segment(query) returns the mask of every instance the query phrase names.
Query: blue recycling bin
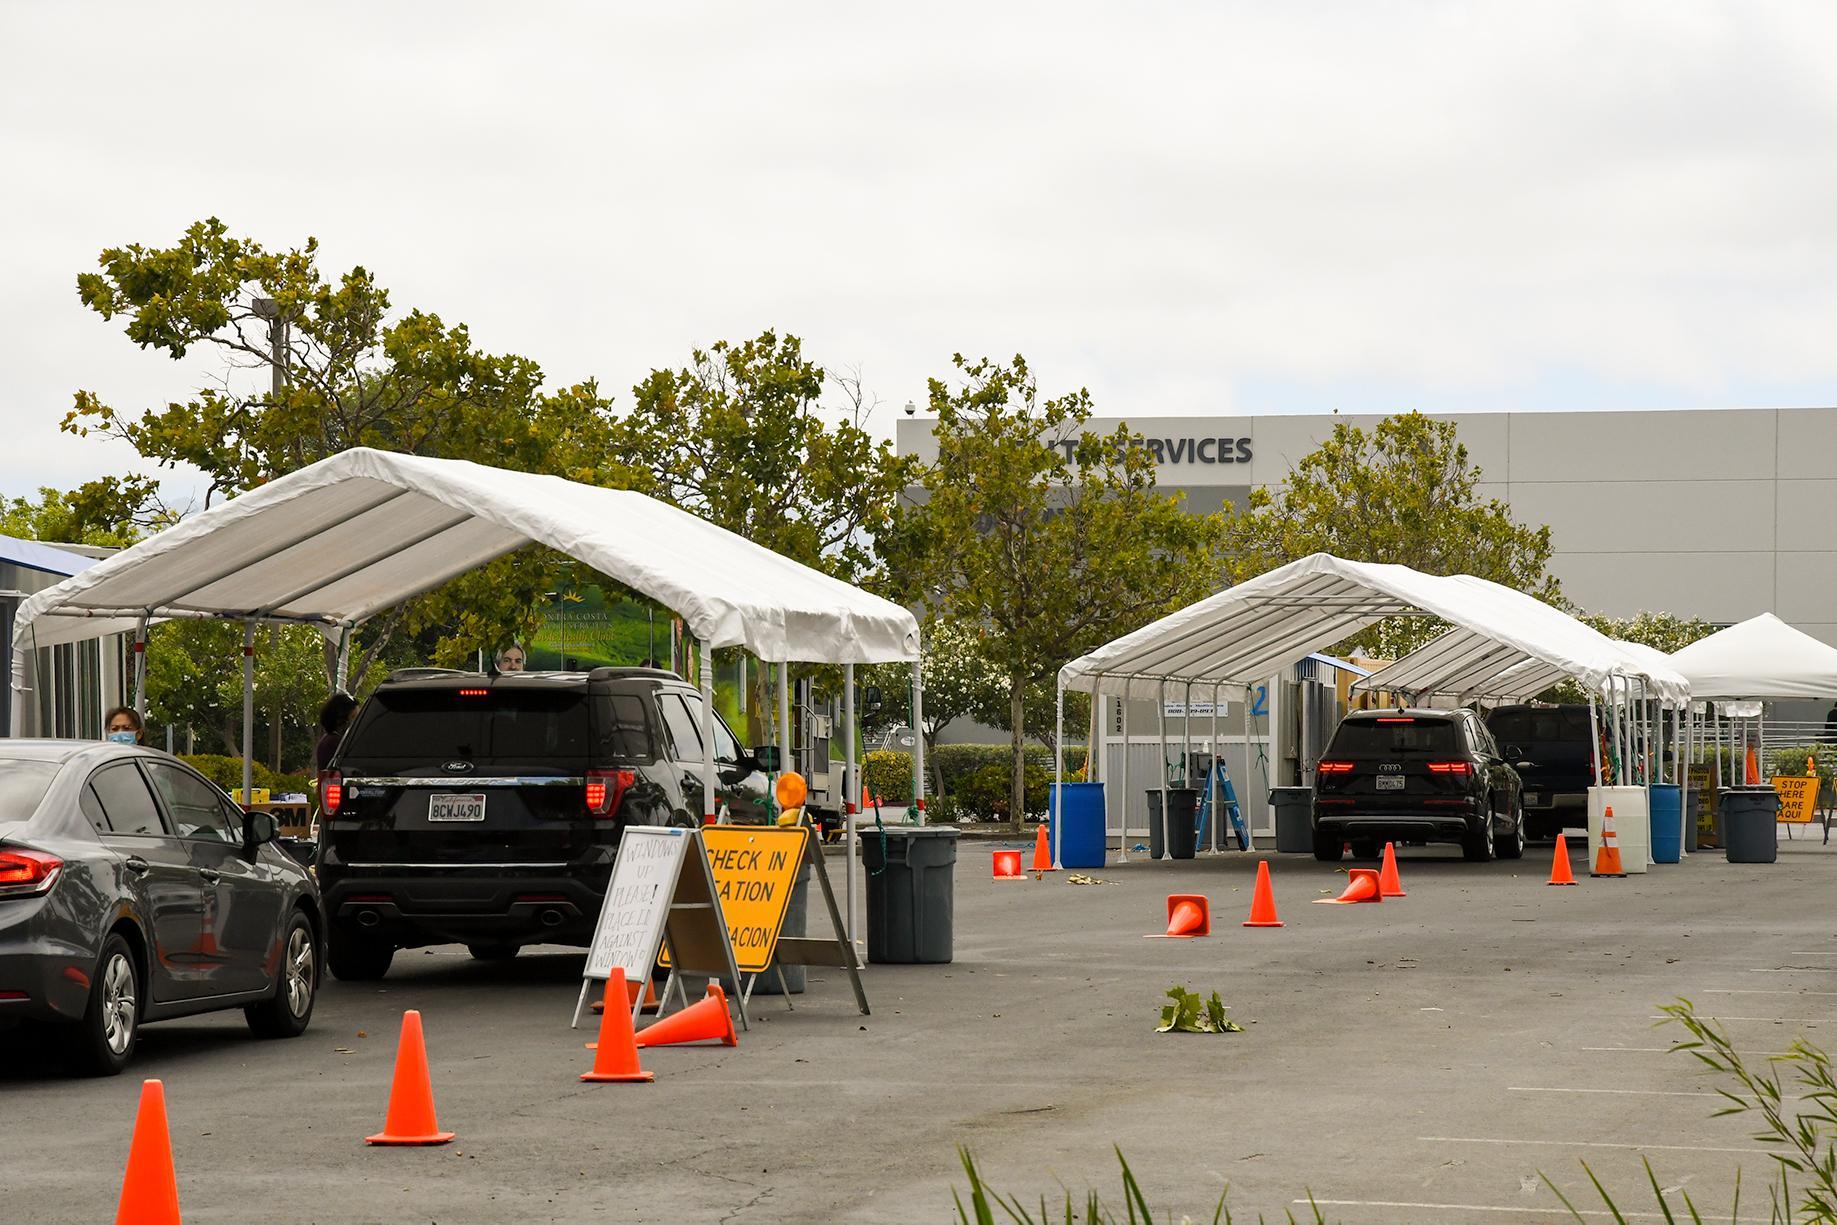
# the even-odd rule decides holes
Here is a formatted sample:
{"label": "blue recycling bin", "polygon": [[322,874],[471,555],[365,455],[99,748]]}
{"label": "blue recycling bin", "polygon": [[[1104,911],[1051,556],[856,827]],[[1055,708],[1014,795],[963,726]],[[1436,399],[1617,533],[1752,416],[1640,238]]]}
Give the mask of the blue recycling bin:
{"label": "blue recycling bin", "polygon": [[1684,839],[1681,788],[1676,784],[1653,783],[1650,788],[1650,805],[1649,814],[1650,842],[1649,846],[1652,863],[1673,864],[1680,862]]}
{"label": "blue recycling bin", "polygon": [[1054,840],[1060,866],[1067,868],[1101,868],[1105,866],[1107,838],[1104,795],[1104,784],[1100,782],[1058,783],[1050,789],[1049,813],[1056,832]]}

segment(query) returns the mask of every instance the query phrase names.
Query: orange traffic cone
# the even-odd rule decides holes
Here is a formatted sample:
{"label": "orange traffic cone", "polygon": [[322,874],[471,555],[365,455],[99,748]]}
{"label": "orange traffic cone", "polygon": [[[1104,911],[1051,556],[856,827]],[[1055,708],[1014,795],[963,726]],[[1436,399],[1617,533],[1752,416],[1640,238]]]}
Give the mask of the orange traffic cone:
{"label": "orange traffic cone", "polygon": [[1165,933],[1151,934],[1145,938],[1190,938],[1210,935],[1209,906],[1207,898],[1203,895],[1174,894],[1167,897],[1167,924]]}
{"label": "orange traffic cone", "polygon": [[1760,778],[1757,753],[1755,748],[1750,745],[1746,750],[1744,770],[1746,785],[1759,785]]}
{"label": "orange traffic cone", "polygon": [[369,1144],[406,1146],[444,1144],[454,1139],[454,1133],[438,1131],[420,1013],[409,1009],[404,1015],[390,1100],[383,1132],[365,1138]]}
{"label": "orange traffic cone", "polygon": [[1591,870],[1591,876],[1626,877],[1613,827],[1612,807],[1608,806],[1604,811],[1600,845],[1594,866]]}
{"label": "orange traffic cone", "polygon": [[[629,1011],[632,996],[627,990],[622,967],[615,966],[606,985],[599,1036],[592,1070],[579,1076],[585,1082],[652,1082],[655,1075],[641,1068]],[[624,1006],[617,1006],[617,1001],[624,1001]]]}
{"label": "orange traffic cone", "polygon": [[[658,1012],[660,1006],[655,990],[655,984],[647,978],[642,985],[644,999],[641,1011],[650,1015]],[[626,984],[627,994],[627,1007],[637,1002],[640,989],[638,982],[628,980]],[[593,1000],[590,1007],[592,1012],[596,1014],[602,1013],[604,1008],[604,1000]]]}
{"label": "orange traffic cone", "polygon": [[1033,861],[1030,871],[1041,872],[1056,870],[1050,852],[1046,823],[1042,823],[1037,829]]}
{"label": "orange traffic cone", "polygon": [[1321,898],[1313,899],[1318,904],[1342,904],[1375,903],[1383,901],[1378,871],[1367,868],[1349,868],[1348,873],[1348,885],[1338,898],[1331,899]]}
{"label": "orange traffic cone", "polygon": [[1249,918],[1241,924],[1246,927],[1279,928],[1285,925],[1278,919],[1267,859],[1258,862],[1257,879]]}
{"label": "orange traffic cone", "polygon": [[1564,834],[1559,832],[1556,839],[1551,875],[1546,885],[1557,886],[1572,886],[1577,884],[1572,872]]}
{"label": "orange traffic cone", "polygon": [[636,1046],[640,1048],[718,1039],[727,1047],[737,1046],[737,1038],[728,1010],[727,999],[719,984],[710,982],[704,999],[667,1017],[661,1018],[637,1033]]}
{"label": "orange traffic cone", "polygon": [[180,1225],[181,1220],[162,1081],[156,1079],[144,1080],[116,1217],[116,1225]]}
{"label": "orange traffic cone", "polygon": [[1388,841],[1385,846],[1380,873],[1380,894],[1382,898],[1398,898],[1407,896],[1401,884],[1394,849],[1394,843]]}
{"label": "orange traffic cone", "polygon": [[1021,852],[1017,850],[997,850],[992,853],[992,877],[996,880],[1021,880],[1025,878],[1021,868]]}

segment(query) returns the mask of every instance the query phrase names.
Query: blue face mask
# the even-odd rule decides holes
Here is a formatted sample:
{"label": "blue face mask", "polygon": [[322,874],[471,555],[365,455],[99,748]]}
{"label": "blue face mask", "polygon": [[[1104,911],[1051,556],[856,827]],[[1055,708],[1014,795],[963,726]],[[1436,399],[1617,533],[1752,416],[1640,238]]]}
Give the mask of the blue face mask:
{"label": "blue face mask", "polygon": [[112,731],[107,734],[107,739],[112,742],[126,744],[134,744],[137,740],[137,734],[129,729],[124,731]]}

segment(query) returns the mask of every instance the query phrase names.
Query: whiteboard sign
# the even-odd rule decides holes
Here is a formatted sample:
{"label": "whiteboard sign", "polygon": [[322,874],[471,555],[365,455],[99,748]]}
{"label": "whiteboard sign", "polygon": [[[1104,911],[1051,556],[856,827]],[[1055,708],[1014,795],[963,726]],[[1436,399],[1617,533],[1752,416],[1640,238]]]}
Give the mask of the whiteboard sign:
{"label": "whiteboard sign", "polygon": [[663,934],[687,849],[694,841],[683,828],[629,826],[623,831],[612,875],[599,916],[583,976],[588,979],[607,980],[615,967],[623,969],[627,982],[642,982],[650,976]]}

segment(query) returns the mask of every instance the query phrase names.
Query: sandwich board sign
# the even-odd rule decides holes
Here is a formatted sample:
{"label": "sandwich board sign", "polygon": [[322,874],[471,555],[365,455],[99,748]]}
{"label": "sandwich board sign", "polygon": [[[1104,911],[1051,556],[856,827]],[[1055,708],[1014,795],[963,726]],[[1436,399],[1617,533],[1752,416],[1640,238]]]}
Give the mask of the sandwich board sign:
{"label": "sandwich board sign", "polygon": [[[738,972],[699,830],[693,828],[629,826],[622,833],[619,849],[589,950],[572,1026],[578,1027],[595,982],[605,983],[615,967],[623,970],[627,983],[647,982],[663,948],[668,947],[680,972],[738,980]],[[735,1001],[742,1028],[748,1027],[743,999]],[[643,999],[632,1003],[634,1024]]]}
{"label": "sandwich board sign", "polygon": [[1817,803],[1821,780],[1816,776],[1784,776],[1776,775],[1771,781],[1780,798],[1779,823],[1810,823],[1817,820]]}
{"label": "sandwich board sign", "polygon": [[[737,968],[742,973],[757,974],[767,969],[773,958],[808,839],[807,830],[794,827],[778,828],[729,824],[705,827],[701,834]],[[660,964],[670,965],[667,955]]]}

